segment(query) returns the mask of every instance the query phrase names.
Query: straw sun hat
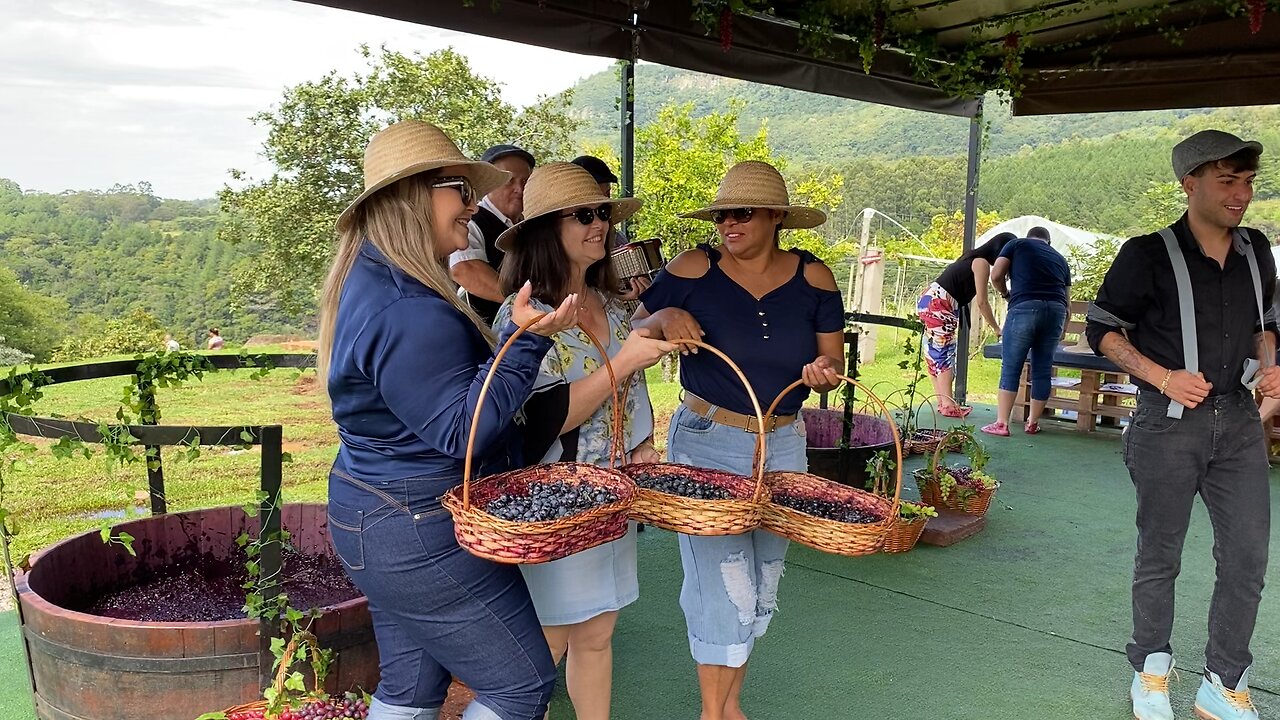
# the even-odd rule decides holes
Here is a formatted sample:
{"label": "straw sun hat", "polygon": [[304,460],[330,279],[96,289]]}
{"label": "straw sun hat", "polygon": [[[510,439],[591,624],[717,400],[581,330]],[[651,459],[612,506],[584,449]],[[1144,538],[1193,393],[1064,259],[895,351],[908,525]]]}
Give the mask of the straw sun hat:
{"label": "straw sun hat", "polygon": [[505,230],[494,242],[499,250],[510,252],[521,229],[534,219],[576,207],[587,206],[612,205],[611,224],[616,224],[632,216],[642,206],[642,201],[635,198],[610,198],[603,195],[597,182],[588,170],[570,162],[555,162],[538,167],[532,172],[524,192],[524,220]]}
{"label": "straw sun hat", "polygon": [[363,164],[365,189],[339,216],[337,226],[340,231],[345,229],[353,219],[357,207],[375,192],[409,176],[445,167],[462,166],[474,189],[477,198],[482,197],[506,182],[511,174],[488,163],[471,160],[464,155],[453,141],[438,127],[423,121],[410,120],[396,123],[375,134],[367,145]]}
{"label": "straw sun hat", "polygon": [[741,208],[759,208],[779,210],[785,213],[780,225],[782,229],[806,229],[822,225],[827,219],[825,213],[813,208],[791,204],[785,182],[778,170],[768,163],[757,161],[745,161],[736,164],[729,169],[720,184],[714,202],[707,207],[681,215],[681,217],[711,221],[713,211]]}

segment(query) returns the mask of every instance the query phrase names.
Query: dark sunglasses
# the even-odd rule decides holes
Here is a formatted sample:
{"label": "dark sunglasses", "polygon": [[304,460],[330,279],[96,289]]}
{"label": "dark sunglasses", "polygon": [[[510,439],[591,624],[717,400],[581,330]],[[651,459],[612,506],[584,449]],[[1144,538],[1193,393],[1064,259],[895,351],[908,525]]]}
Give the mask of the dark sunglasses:
{"label": "dark sunglasses", "polygon": [[612,214],[612,205],[606,204],[593,209],[589,208],[581,208],[572,212],[559,215],[560,218],[568,218],[573,217],[584,226],[589,225],[597,218],[603,222],[610,223]]}
{"label": "dark sunglasses", "polygon": [[430,188],[455,188],[459,191],[463,205],[468,207],[475,199],[475,192],[470,180],[464,176],[439,177],[430,182]]}
{"label": "dark sunglasses", "polygon": [[735,208],[733,209],[720,209],[712,211],[711,216],[713,222],[718,225],[723,223],[730,217],[740,223],[746,223],[750,221],[753,216],[754,208]]}

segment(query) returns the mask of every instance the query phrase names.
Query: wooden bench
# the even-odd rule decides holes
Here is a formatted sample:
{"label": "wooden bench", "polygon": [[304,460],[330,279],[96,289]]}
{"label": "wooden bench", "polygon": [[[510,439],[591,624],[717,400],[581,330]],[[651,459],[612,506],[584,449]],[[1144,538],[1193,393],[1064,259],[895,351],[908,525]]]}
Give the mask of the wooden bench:
{"label": "wooden bench", "polygon": [[[1073,301],[1063,335],[1063,342],[1054,354],[1050,396],[1046,404],[1045,417],[1051,417],[1061,411],[1074,411],[1077,431],[1085,433],[1095,432],[1100,421],[1103,425],[1118,426],[1120,418],[1128,418],[1136,401],[1136,388],[1130,384],[1128,375],[1106,358],[1097,356],[1090,352],[1071,352],[1065,348],[1086,347],[1082,339],[1088,305],[1086,301]],[[1012,421],[1021,422],[1028,416],[1030,405],[1029,363],[1023,367],[1014,408]],[[983,356],[999,358],[1001,353],[1000,344],[984,346]],[[1063,368],[1079,372],[1079,379],[1062,373]]]}

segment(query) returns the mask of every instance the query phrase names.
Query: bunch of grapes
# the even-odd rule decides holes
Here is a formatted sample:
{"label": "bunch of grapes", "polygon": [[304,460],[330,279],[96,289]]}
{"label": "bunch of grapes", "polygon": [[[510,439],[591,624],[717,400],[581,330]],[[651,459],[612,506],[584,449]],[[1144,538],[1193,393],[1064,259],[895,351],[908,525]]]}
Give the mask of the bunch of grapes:
{"label": "bunch of grapes", "polygon": [[[368,705],[364,698],[353,693],[347,693],[342,697],[331,697],[324,700],[312,700],[297,708],[285,708],[274,720],[366,720],[369,710]],[[255,709],[228,714],[228,720],[267,720],[265,709]]]}
{"label": "bunch of grapes", "polygon": [[669,473],[652,473],[642,472],[632,476],[635,483],[641,487],[666,493],[695,499],[708,500],[718,500],[731,499],[734,495],[726,488],[697,480],[684,475]]}
{"label": "bunch of grapes", "polygon": [[812,516],[852,524],[863,524],[879,522],[883,518],[853,503],[844,503],[786,494],[781,494],[773,496],[773,502]]}
{"label": "bunch of grapes", "polygon": [[611,490],[583,483],[573,484],[560,481],[548,482],[536,481],[529,484],[527,493],[522,495],[502,494],[485,505],[485,511],[491,515],[505,520],[525,522],[536,522],[554,520],[583,512],[590,509],[618,501],[618,495]]}

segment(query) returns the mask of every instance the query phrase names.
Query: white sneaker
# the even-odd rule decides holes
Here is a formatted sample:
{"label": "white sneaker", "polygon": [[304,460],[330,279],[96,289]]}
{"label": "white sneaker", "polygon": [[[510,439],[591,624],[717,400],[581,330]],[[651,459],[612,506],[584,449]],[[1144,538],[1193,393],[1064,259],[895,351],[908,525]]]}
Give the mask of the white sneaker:
{"label": "white sneaker", "polygon": [[1138,720],[1173,720],[1174,717],[1169,698],[1169,678],[1173,671],[1173,659],[1170,653],[1154,653],[1147,656],[1142,672],[1135,672],[1131,688],[1131,694],[1134,717]]}

